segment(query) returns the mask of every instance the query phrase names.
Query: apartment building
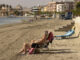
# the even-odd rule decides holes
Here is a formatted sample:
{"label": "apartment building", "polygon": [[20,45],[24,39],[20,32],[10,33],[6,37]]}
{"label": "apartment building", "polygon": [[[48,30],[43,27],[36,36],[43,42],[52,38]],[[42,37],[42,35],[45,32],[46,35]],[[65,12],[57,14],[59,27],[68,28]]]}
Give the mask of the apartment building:
{"label": "apartment building", "polygon": [[64,2],[60,1],[62,2],[50,2],[44,7],[44,11],[55,12],[55,11],[59,12],[70,11],[75,8],[73,8],[74,4],[73,6],[74,2]]}
{"label": "apartment building", "polygon": [[64,12],[65,11],[65,7],[64,4],[57,4],[56,9],[57,12]]}

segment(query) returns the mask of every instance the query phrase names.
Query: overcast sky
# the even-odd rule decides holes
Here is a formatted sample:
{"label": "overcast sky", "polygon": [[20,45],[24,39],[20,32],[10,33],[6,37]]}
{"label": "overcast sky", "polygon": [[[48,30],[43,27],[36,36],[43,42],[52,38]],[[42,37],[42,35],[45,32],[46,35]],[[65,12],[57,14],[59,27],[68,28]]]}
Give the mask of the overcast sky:
{"label": "overcast sky", "polygon": [[[30,7],[36,5],[44,5],[51,1],[53,1],[51,0],[0,0],[0,4],[8,4],[13,6],[20,5],[27,7]],[[54,1],[63,1],[61,0],[53,0]],[[72,0],[65,0],[68,1],[74,1]]]}

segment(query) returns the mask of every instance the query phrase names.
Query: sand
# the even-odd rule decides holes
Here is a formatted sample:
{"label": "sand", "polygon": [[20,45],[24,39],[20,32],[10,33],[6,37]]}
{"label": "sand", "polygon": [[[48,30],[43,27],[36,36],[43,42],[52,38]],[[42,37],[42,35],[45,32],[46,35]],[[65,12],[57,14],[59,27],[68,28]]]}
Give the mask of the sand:
{"label": "sand", "polygon": [[18,51],[21,49],[24,42],[30,42],[30,40],[39,40],[44,35],[44,31],[46,30],[50,31],[54,33],[54,35],[60,35],[66,33],[64,32],[57,32],[53,31],[56,30],[54,29],[62,25],[68,24],[70,21],[71,20],[64,21],[66,20],[62,20],[54,19],[56,20],[51,19],[53,20],[41,20],[30,22],[20,23],[16,24],[12,24],[4,25],[0,26],[0,60],[80,60],[80,55],[79,51],[80,53],[80,49],[79,45],[80,47],[80,42],[79,38],[73,38],[73,37],[69,39],[65,39],[59,40],[55,39],[53,42],[52,46],[53,47],[49,46],[49,50],[45,50],[41,52],[39,54],[35,54],[29,55],[30,54],[21,55],[23,54],[18,54]]}

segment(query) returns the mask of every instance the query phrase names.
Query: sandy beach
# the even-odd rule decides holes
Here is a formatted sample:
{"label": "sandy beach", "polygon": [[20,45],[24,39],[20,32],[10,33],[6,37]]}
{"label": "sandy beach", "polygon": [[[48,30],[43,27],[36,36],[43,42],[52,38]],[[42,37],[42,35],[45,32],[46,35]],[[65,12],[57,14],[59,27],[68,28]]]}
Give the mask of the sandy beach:
{"label": "sandy beach", "polygon": [[[0,60],[80,60],[80,37],[76,38],[72,38],[59,40],[55,39],[53,42],[52,47],[49,46],[49,50],[47,50],[43,51],[38,54],[31,54],[33,55],[26,54],[24,55],[18,54],[18,52],[22,47],[24,42],[30,42],[30,40],[38,40],[42,38],[44,34],[45,29],[46,30],[50,31],[54,33],[54,35],[59,35],[67,33],[65,31],[61,32],[59,31],[55,32],[55,29],[59,27],[60,26],[62,26],[66,24],[70,24],[68,23],[73,21],[71,20],[66,20],[52,19],[50,20],[40,20],[36,21],[38,20],[32,22],[28,22],[22,23],[13,24],[1,25],[0,28]],[[72,37],[74,37],[73,35]]]}

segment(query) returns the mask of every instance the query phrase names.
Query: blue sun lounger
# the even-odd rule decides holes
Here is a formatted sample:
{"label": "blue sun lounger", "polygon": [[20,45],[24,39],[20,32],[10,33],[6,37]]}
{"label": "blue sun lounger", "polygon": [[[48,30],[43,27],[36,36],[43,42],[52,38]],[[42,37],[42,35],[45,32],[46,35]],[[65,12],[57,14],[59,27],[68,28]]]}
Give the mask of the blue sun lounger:
{"label": "blue sun lounger", "polygon": [[65,38],[71,36],[73,33],[74,35],[74,30],[69,30],[66,34],[62,35],[58,35],[54,37],[58,37]]}

